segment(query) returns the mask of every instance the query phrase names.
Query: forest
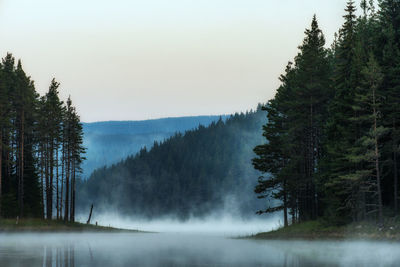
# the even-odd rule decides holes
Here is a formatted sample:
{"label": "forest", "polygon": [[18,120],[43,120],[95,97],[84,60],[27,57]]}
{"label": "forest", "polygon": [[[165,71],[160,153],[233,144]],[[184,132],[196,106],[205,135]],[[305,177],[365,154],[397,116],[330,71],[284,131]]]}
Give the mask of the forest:
{"label": "forest", "polygon": [[75,207],[77,178],[80,172],[80,165],[84,159],[83,134],[80,118],[70,98],[65,102],[60,100],[58,87],[61,85],[53,79],[46,94],[42,97],[36,92],[33,80],[24,71],[20,60],[16,63],[12,54],[8,53],[0,65],[0,217],[7,218],[38,218],[55,219],[75,222]]}
{"label": "forest", "polygon": [[220,214],[224,212],[233,216],[244,217],[254,216],[254,210],[262,204],[254,195],[253,189],[257,182],[258,171],[254,170],[251,164],[251,160],[254,155],[252,151],[253,147],[263,141],[262,135],[262,126],[265,122],[265,114],[260,105],[257,110],[233,115],[226,120],[222,118],[206,127],[202,125],[193,130],[189,130],[184,133],[178,133],[162,142],[155,142],[150,149],[144,148],[137,154],[109,167],[100,168],[94,171],[88,180],[83,181],[78,187],[78,210],[86,215],[88,208],[93,202],[97,214],[107,213],[117,211],[120,215],[150,218],[159,218],[165,216],[171,216],[183,220],[193,217],[202,217],[213,214]]}
{"label": "forest", "polygon": [[41,96],[36,92],[33,80],[23,71],[21,60],[16,62],[12,54],[7,54],[0,64],[0,217],[33,217],[74,221],[76,210],[87,212],[88,207],[94,203],[98,212],[116,210],[122,214],[142,216],[150,218],[173,215],[179,218],[199,217],[215,212],[228,211],[246,217],[258,210],[258,214],[282,212],[285,226],[311,220],[321,220],[337,225],[367,220],[375,221],[382,227],[387,219],[399,215],[399,174],[400,126],[400,1],[380,0],[377,5],[371,0],[362,0],[359,9],[354,1],[348,1],[345,8],[344,23],[335,36],[333,43],[328,46],[315,14],[294,59],[288,63],[280,79],[281,83],[274,98],[255,110],[222,118],[210,124],[169,137],[111,166],[97,169],[86,179],[80,179],[85,150],[83,143],[83,126],[70,97],[65,103],[59,98],[59,82],[53,79],[46,94]]}
{"label": "forest", "polygon": [[256,156],[253,160],[254,168],[265,174],[259,178],[255,191],[260,198],[273,198],[279,200],[278,205],[268,205],[258,213],[283,212],[285,225],[318,219],[334,224],[343,224],[362,221],[375,221],[380,227],[384,227],[385,219],[399,215],[399,191],[398,174],[399,170],[400,74],[400,2],[392,0],[381,0],[376,7],[373,1],[363,0],[358,11],[354,1],[348,1],[345,9],[344,22],[330,48],[326,48],[324,35],[319,27],[316,16],[312,20],[311,27],[305,31],[305,37],[293,62],[289,62],[284,73],[280,78],[281,84],[274,98],[262,108],[268,113],[268,122],[263,128],[263,135],[268,142],[255,147]]}
{"label": "forest", "polygon": [[142,147],[151,147],[155,141],[161,142],[166,139],[172,136],[177,132],[184,132],[195,128],[201,125],[206,126],[210,125],[212,121],[217,121],[221,116],[224,121],[229,115],[218,116],[212,116],[175,117],[169,118],[134,121],[111,121],[83,123],[84,140],[83,144],[86,150],[86,159],[82,165],[82,177],[87,178],[95,169],[105,166],[109,166],[122,160],[129,156],[138,153]]}

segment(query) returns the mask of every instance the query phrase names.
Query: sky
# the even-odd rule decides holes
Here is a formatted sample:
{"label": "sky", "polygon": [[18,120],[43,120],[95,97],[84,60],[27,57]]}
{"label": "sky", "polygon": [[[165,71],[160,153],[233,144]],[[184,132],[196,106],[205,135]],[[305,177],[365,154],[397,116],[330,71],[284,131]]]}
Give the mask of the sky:
{"label": "sky", "polygon": [[264,103],[273,97],[279,84],[278,76],[283,72],[288,61],[293,59],[304,37],[304,30],[310,27],[312,16],[316,14],[329,46],[334,34],[342,24],[346,0],[112,0],[0,0],[0,53],[3,58],[8,51],[21,61],[25,70],[35,82],[36,90],[41,94],[45,94],[53,77],[61,83],[60,92],[62,99],[66,99],[70,94],[83,122],[115,120],[141,120],[168,117],[229,114],[254,109],[258,103]]}

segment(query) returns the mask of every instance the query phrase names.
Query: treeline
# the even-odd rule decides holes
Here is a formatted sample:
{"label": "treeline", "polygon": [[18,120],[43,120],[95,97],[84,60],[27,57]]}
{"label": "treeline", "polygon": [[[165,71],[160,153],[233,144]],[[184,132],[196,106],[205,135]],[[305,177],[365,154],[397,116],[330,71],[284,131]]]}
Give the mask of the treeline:
{"label": "treeline", "polygon": [[0,66],[0,217],[32,217],[52,219],[63,219],[67,221],[74,221],[76,192],[76,178],[80,170],[80,165],[83,159],[82,154],[84,150],[82,143],[83,132],[79,117],[69,98],[65,104],[59,98],[58,83],[53,79],[47,93],[41,97],[35,90],[34,82],[25,73],[19,60],[15,65],[15,59],[11,54],[7,54]]}
{"label": "treeline", "polygon": [[376,11],[373,1],[361,1],[361,16],[356,17],[356,7],[354,1],[348,1],[344,17],[345,21],[330,48],[325,48],[325,39],[315,16],[312,21],[311,28],[305,31],[305,38],[293,63],[289,62],[284,73],[280,78],[282,83],[273,99],[264,108],[268,113],[268,122],[264,127],[264,136],[269,142],[254,149],[257,156],[252,162],[255,168],[266,174],[260,178],[255,191],[260,198],[271,197],[281,200],[282,205],[270,206],[259,213],[283,211],[285,225],[320,218],[337,224],[363,220],[376,220],[383,226],[385,215],[389,216],[398,215],[398,191],[400,99],[400,0],[381,0]]}
{"label": "treeline", "polygon": [[257,177],[258,172],[251,167],[252,150],[255,145],[262,142],[261,127],[265,120],[265,114],[260,107],[257,111],[233,115],[225,121],[221,119],[216,122],[212,122],[208,127],[202,126],[184,133],[178,133],[162,142],[155,142],[151,149],[143,148],[137,155],[128,157],[123,161],[110,167],[100,168],[93,172],[89,179],[79,186],[79,195],[78,199],[79,207],[84,213],[88,212],[88,207],[93,203],[96,208],[95,214],[117,211],[121,215],[151,218],[166,216],[173,216],[182,220],[192,217],[201,217],[220,213],[247,217],[254,214],[254,208],[262,203],[254,197],[253,190],[257,180],[248,177]]}
{"label": "treeline", "polygon": [[[155,141],[162,141],[172,136],[177,132],[184,132],[188,130],[193,129],[200,125],[208,126],[211,122],[219,120],[219,116],[196,116],[192,117],[184,117],[168,118],[140,121],[114,121],[87,123],[83,123],[84,137],[84,145],[86,149],[86,159],[82,165],[83,172],[82,177],[89,177],[94,170],[105,165],[109,166],[122,160],[131,155],[135,154],[141,150],[144,146],[151,147]],[[229,116],[225,115],[221,117],[224,121]]]}

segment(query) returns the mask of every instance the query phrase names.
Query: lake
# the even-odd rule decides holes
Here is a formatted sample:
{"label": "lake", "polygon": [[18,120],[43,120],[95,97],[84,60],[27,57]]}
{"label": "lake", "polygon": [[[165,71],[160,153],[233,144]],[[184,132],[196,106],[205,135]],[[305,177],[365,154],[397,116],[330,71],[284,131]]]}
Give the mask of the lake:
{"label": "lake", "polygon": [[40,266],[44,267],[55,266],[151,266],[375,266],[400,266],[400,244],[387,242],[351,241],[266,241],[235,239],[223,236],[201,234],[177,233],[74,233],[69,234],[55,233],[23,233],[12,233],[8,234],[2,233],[0,237],[0,266],[4,267],[27,266]]}

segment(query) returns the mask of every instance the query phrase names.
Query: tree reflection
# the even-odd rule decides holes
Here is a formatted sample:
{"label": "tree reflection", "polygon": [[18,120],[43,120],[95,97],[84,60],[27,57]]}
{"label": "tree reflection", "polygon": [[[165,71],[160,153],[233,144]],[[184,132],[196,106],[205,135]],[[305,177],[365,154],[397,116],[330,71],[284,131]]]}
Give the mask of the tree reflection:
{"label": "tree reflection", "polygon": [[43,249],[43,262],[42,266],[47,267],[75,267],[75,246],[73,245],[66,245],[62,247],[46,246]]}

